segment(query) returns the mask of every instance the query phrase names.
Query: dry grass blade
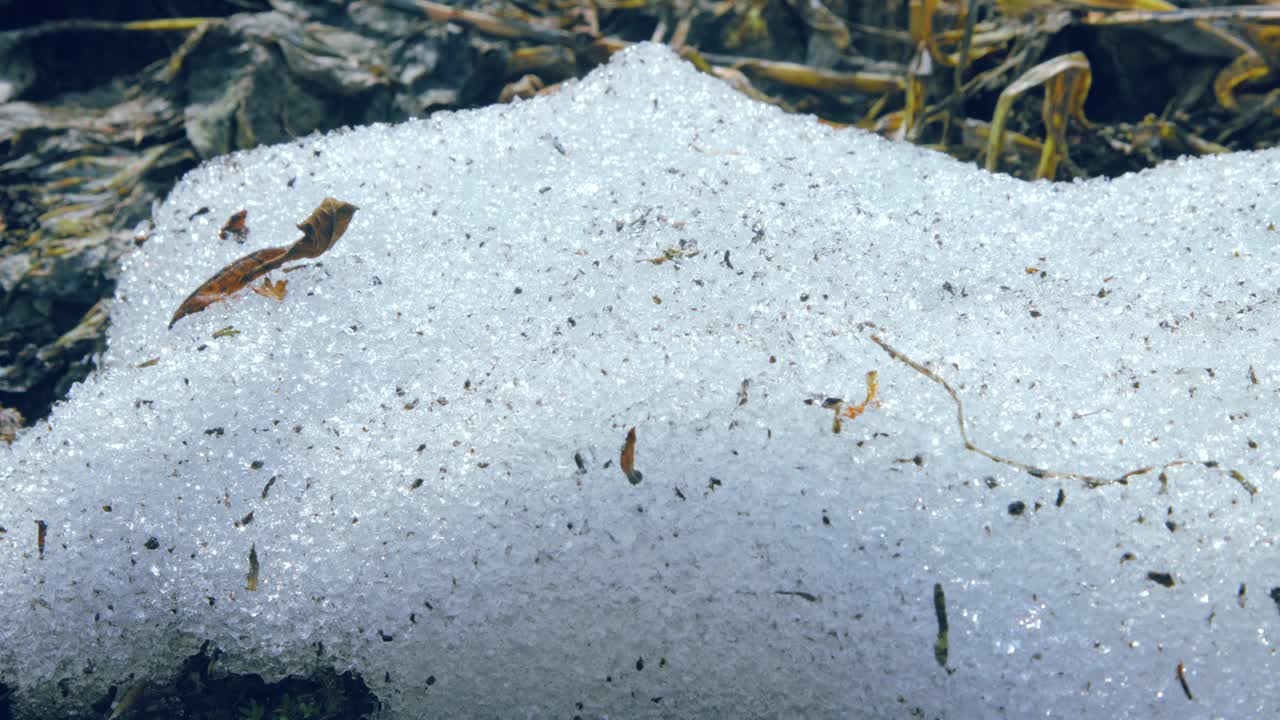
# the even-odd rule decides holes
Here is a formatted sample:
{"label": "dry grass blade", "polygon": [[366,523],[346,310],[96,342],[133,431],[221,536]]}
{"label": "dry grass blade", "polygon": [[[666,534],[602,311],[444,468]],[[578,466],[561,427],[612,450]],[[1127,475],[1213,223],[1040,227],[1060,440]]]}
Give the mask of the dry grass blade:
{"label": "dry grass blade", "polygon": [[577,60],[573,51],[567,47],[556,45],[541,45],[532,47],[516,48],[507,59],[505,73],[507,77],[519,77],[527,74],[540,72],[547,73],[555,77],[566,77],[573,74]]}
{"label": "dry grass blade", "polygon": [[1251,48],[1238,56],[1225,68],[1215,76],[1213,87],[1215,96],[1222,107],[1228,110],[1238,110],[1239,104],[1234,96],[1236,88],[1246,83],[1264,78],[1271,72],[1265,59]]}
{"label": "dry grass blade", "polygon": [[893,139],[915,141],[919,137],[920,122],[928,97],[928,89],[925,81],[933,74],[931,54],[923,44],[919,49],[915,58],[908,68],[904,107],[898,129],[894,134]]}
{"label": "dry grass blade", "polygon": [[1074,117],[1084,127],[1090,126],[1084,115],[1084,104],[1092,79],[1089,62],[1083,53],[1074,52],[1059,56],[1034,66],[1001,92],[993,116],[986,160],[986,170],[994,172],[1003,148],[1005,127],[1013,102],[1019,95],[1040,84],[1046,85],[1045,98],[1042,112],[1047,134],[1037,174],[1037,178],[1052,178],[1059,161],[1067,157],[1065,131],[1068,117]]}
{"label": "dry grass blade", "polygon": [[1176,6],[1162,0],[997,0],[996,4],[1004,15],[1016,17],[1036,12],[1042,12],[1050,10],[1087,10],[1087,16],[1100,16],[1104,17],[1128,13],[1144,16],[1178,10]]}
{"label": "dry grass blade", "polygon": [[538,27],[522,22],[501,18],[483,12],[451,6],[426,0],[379,0],[384,6],[406,11],[416,11],[425,15],[435,23],[453,23],[472,28],[489,36],[511,39],[521,39],[565,45],[572,45],[575,35],[567,31]]}
{"label": "dry grass blade", "polygon": [[215,17],[175,17],[125,22],[121,26],[124,30],[135,31],[186,31],[196,29],[210,22],[222,19]]}
{"label": "dry grass blade", "polygon": [[[909,21],[911,37],[917,42],[925,44],[933,60],[941,65],[950,67],[965,65],[997,51],[1003,44],[1012,39],[1003,32],[991,37],[996,41],[990,44],[982,42],[974,43],[973,26],[972,17],[963,4],[960,5],[958,21],[962,29],[958,31],[941,33],[935,32],[934,21],[940,7],[940,0],[924,0],[924,3],[912,3]],[[970,38],[968,47],[962,47],[958,52],[947,52],[941,46],[942,41],[955,37],[960,38],[966,35]]]}
{"label": "dry grass blade", "polygon": [[332,247],[345,231],[358,207],[332,198],[325,198],[312,214],[297,226],[303,233],[303,237],[286,247],[267,248],[247,255],[226,266],[187,297],[175,312],[169,324],[170,329],[180,318],[203,310],[210,305],[235,294],[271,271],[290,261],[317,257]]}
{"label": "dry grass blade", "polygon": [[861,93],[876,94],[891,91],[903,91],[906,82],[900,76],[870,71],[844,72],[816,68],[796,63],[766,60],[745,59],[734,67],[745,70],[752,75],[793,87],[834,94],[849,93]]}
{"label": "dry grass blade", "polygon": [[1175,6],[1163,0],[1077,0],[1075,4],[1098,10],[1136,11],[1157,12],[1165,12],[1179,9]]}
{"label": "dry grass blade", "polygon": [[1092,12],[1085,15],[1081,20],[1082,24],[1097,25],[1137,25],[1157,23],[1168,24],[1196,22],[1212,20],[1280,20],[1280,7],[1273,5],[1244,6],[1234,5],[1222,7],[1178,8],[1161,2],[1168,9],[1164,10],[1152,8],[1125,8],[1119,12],[1110,13]]}

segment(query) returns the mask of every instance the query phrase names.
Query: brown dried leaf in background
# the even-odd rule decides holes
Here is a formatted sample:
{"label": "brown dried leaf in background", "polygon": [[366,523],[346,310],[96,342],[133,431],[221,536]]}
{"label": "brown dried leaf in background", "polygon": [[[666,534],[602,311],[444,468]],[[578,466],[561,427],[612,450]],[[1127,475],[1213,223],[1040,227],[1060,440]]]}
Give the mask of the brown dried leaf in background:
{"label": "brown dried leaf in background", "polygon": [[12,443],[16,438],[17,432],[22,427],[23,421],[23,416],[18,410],[5,407],[0,404],[0,442],[7,443]]}
{"label": "brown dried leaf in background", "polygon": [[510,103],[516,98],[528,99],[533,97],[546,86],[537,75],[527,74],[517,80],[504,86],[500,92],[498,102],[503,103]]}
{"label": "brown dried leaf in background", "polygon": [[312,214],[297,226],[303,233],[303,237],[286,247],[273,247],[254,252],[226,266],[187,297],[175,312],[169,324],[170,329],[181,317],[201,311],[210,305],[238,292],[260,277],[290,261],[317,257],[332,247],[345,231],[358,206],[331,198],[325,198]]}
{"label": "brown dried leaf in background", "polygon": [[247,214],[247,210],[243,209],[230,216],[219,232],[220,239],[227,240],[229,236],[234,236],[239,243],[243,243],[247,239],[249,232],[246,222]]}
{"label": "brown dried leaf in background", "polygon": [[271,279],[267,276],[261,284],[252,286],[252,290],[256,293],[265,297],[269,297],[279,302],[283,301],[287,291],[287,280],[283,279],[273,283]]}

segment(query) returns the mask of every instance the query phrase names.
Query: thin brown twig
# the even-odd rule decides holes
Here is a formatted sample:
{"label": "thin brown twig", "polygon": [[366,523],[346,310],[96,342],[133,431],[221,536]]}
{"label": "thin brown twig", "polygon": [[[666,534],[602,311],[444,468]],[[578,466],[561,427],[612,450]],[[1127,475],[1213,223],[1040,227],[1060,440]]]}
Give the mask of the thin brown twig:
{"label": "thin brown twig", "polygon": [[[1091,489],[1112,484],[1127,484],[1129,478],[1150,473],[1155,470],[1155,466],[1144,467],[1127,472],[1115,479],[1075,472],[1049,470],[998,455],[978,446],[971,440],[967,428],[963,403],[958,393],[947,381],[934,371],[912,359],[873,334],[869,337],[892,358],[903,363],[944,388],[955,403],[957,423],[965,448],[995,462],[1016,468],[1038,478],[1053,478],[1079,481]],[[1220,469],[1219,463],[1177,459],[1160,466],[1160,476],[1163,482],[1167,479],[1165,473],[1169,468],[1197,464],[1213,469]],[[1251,483],[1237,470],[1224,471],[1252,496],[1258,494],[1258,488]]]}

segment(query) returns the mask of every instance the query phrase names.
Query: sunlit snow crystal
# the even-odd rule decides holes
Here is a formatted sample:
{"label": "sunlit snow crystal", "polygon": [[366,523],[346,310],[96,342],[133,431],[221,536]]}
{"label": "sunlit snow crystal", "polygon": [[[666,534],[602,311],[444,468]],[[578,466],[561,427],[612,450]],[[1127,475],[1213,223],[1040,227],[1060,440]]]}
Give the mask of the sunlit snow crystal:
{"label": "sunlit snow crystal", "polygon": [[[57,717],[137,678],[167,679],[205,640],[227,652],[226,668],[277,676],[329,667],[359,671],[393,718],[442,717],[1275,717],[1280,711],[1279,475],[1280,155],[1270,151],[1183,162],[1112,181],[1031,185],[853,130],[838,130],[749,101],[655,46],[639,47],[556,95],[510,106],[333,134],[219,159],[190,174],[157,212],[155,233],[127,263],[103,370],[0,456],[0,676],[23,713]],[[295,227],[327,195],[361,207],[345,236],[324,256],[291,273],[283,302],[248,292],[165,328],[178,302],[218,268],[253,249],[294,241]],[[836,435],[829,398],[861,403],[871,370],[878,371],[878,397]],[[956,389],[975,446],[1038,470],[1031,473],[964,449],[951,396],[924,369]],[[247,208],[248,243],[218,239],[223,220]],[[1095,490],[1051,472],[1114,478],[1145,467],[1153,470]],[[618,467],[628,428],[636,427],[636,485]],[[939,604],[949,621],[945,656],[939,646]],[[259,562],[256,591],[247,589],[251,548]],[[891,358],[873,334],[921,366]]]}

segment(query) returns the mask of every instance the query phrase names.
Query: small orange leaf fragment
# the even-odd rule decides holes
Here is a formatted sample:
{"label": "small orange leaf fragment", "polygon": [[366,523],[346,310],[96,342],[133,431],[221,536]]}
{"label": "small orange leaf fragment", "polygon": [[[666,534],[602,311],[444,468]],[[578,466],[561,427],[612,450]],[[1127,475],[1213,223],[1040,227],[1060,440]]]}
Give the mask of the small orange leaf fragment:
{"label": "small orange leaf fragment", "polygon": [[345,231],[358,207],[332,198],[325,198],[312,214],[297,226],[303,233],[303,237],[286,247],[273,247],[257,251],[239,259],[223,268],[186,298],[174,314],[169,325],[170,329],[180,318],[203,310],[210,305],[238,292],[260,277],[290,261],[317,257],[332,247]]}
{"label": "small orange leaf fragment", "polygon": [[242,209],[230,216],[219,232],[220,239],[225,240],[230,236],[234,236],[238,242],[242,243],[247,239],[249,232],[246,222],[247,214],[247,210]]}
{"label": "small orange leaf fragment", "polygon": [[878,391],[878,373],[874,370],[866,373],[866,396],[860,404],[854,405],[847,403],[844,399],[836,397],[828,397],[824,399],[806,399],[805,404],[819,405],[825,409],[832,410],[834,414],[832,426],[832,433],[839,434],[843,429],[842,419],[856,419],[870,406],[876,403],[876,398]]}
{"label": "small orange leaf fragment", "polygon": [[271,298],[279,302],[283,301],[286,294],[287,280],[283,279],[273,283],[269,277],[266,277],[261,284],[252,286],[252,290],[256,293],[265,297]]}
{"label": "small orange leaf fragment", "polygon": [[844,416],[850,419],[854,419],[864,412],[868,405],[873,402],[878,391],[878,375],[876,371],[869,371],[866,375],[867,394],[863,402],[855,406],[846,406],[843,410]]}
{"label": "small orange leaf fragment", "polygon": [[622,450],[620,460],[620,467],[631,484],[640,484],[642,477],[642,473],[634,468],[636,437],[636,428],[632,427],[628,432],[626,437],[625,444]]}

